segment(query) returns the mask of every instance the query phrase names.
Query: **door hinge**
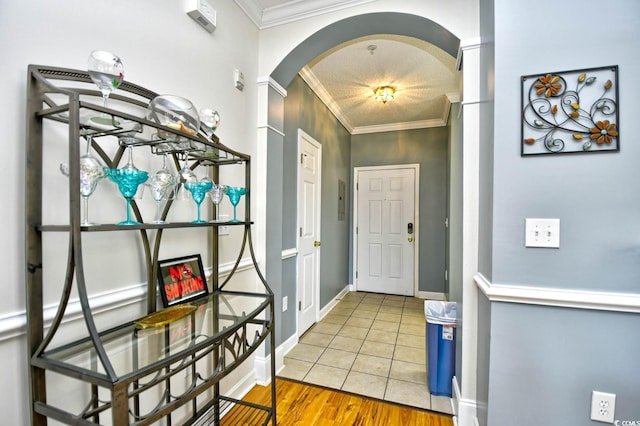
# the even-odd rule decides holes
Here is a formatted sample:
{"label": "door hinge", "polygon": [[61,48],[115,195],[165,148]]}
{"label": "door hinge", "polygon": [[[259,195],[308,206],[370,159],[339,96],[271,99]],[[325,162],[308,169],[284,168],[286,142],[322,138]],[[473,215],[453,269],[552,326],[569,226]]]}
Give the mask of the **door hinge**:
{"label": "door hinge", "polygon": [[300,157],[300,163],[303,164],[304,153],[303,155],[301,152]]}
{"label": "door hinge", "polygon": [[444,273],[445,279],[446,282],[448,279],[448,270],[445,270],[445,275]]}
{"label": "door hinge", "polygon": [[356,234],[358,234],[358,228],[356,225]]}
{"label": "door hinge", "polygon": [[302,237],[302,227],[300,227],[299,232],[299,236]]}
{"label": "door hinge", "polygon": [[449,217],[445,218],[445,227],[448,228],[449,226],[449,218],[447,218]]}
{"label": "door hinge", "polygon": [[355,272],[356,280],[358,277],[358,271]]}
{"label": "door hinge", "polygon": [[299,311],[303,310],[302,309],[302,303],[303,302],[299,301]]}

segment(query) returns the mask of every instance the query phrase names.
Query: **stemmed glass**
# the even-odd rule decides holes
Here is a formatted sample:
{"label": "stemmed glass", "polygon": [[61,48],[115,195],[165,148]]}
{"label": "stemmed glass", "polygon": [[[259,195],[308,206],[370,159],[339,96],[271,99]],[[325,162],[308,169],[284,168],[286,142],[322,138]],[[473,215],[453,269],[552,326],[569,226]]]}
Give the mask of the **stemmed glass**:
{"label": "stemmed glass", "polygon": [[202,202],[207,194],[213,187],[213,182],[210,180],[203,180],[199,181],[194,181],[184,183],[186,189],[190,191],[193,199],[197,206],[197,219],[191,222],[194,223],[205,223],[206,221],[201,218],[200,210]]}
{"label": "stemmed glass", "polygon": [[[88,219],[88,200],[95,190],[99,181],[105,177],[104,167],[97,158],[93,157],[90,152],[92,137],[87,135],[87,149],[85,154],[81,156],[79,161],[80,171],[80,191],[83,201],[83,218],[81,224],[83,226],[94,225]],[[60,170],[65,176],[69,176],[69,165],[64,163],[60,165]]]}
{"label": "stemmed glass", "polygon": [[220,123],[220,116],[218,112],[210,108],[206,108],[199,111],[200,122],[205,125],[207,137],[211,138],[211,137],[219,125]]}
{"label": "stemmed glass", "polygon": [[98,50],[91,52],[88,61],[88,71],[91,78],[98,87],[102,93],[104,105],[105,109],[107,106],[107,102],[111,92],[117,88],[122,83],[124,76],[124,68],[122,62],[118,56],[108,51]]}
{"label": "stemmed glass", "polygon": [[128,146],[129,157],[126,165],[122,168],[105,168],[105,171],[109,179],[118,185],[119,191],[126,200],[127,210],[127,216],[126,220],[118,223],[118,225],[134,225],[139,222],[131,220],[131,215],[130,208],[131,200],[136,194],[139,185],[147,181],[148,177],[148,172],[137,169],[133,163],[132,156],[132,146]]}
{"label": "stemmed glass", "polygon": [[176,197],[177,200],[185,200],[189,198],[186,192],[186,183],[193,182],[197,182],[197,176],[189,166],[188,163],[188,154],[184,152],[184,162],[182,168],[178,172],[179,181],[182,185],[177,192]]}
{"label": "stemmed glass", "polygon": [[156,210],[156,219],[152,223],[160,224],[165,222],[161,218],[160,207],[163,200],[169,197],[176,183],[176,180],[169,170],[166,165],[166,160],[167,154],[164,154],[163,159],[163,166],[153,175],[149,179],[145,184],[149,188],[152,197],[156,203],[157,207]]}
{"label": "stemmed glass", "polygon": [[246,194],[246,188],[242,187],[237,187],[227,186],[227,194],[234,209],[234,218],[230,222],[241,222],[237,219],[236,212],[236,208],[241,198],[241,196]]}
{"label": "stemmed glass", "polygon": [[216,207],[216,216],[215,221],[218,222],[219,220],[219,205],[224,197],[227,191],[227,185],[218,185],[214,184],[212,189],[209,193],[210,198],[211,196],[212,201]]}

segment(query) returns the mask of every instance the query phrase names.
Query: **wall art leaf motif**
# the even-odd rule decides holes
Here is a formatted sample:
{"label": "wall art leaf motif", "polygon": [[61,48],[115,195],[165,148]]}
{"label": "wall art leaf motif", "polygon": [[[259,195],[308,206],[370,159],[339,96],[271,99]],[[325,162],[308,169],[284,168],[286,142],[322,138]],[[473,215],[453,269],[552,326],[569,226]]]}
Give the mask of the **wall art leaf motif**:
{"label": "wall art leaf motif", "polygon": [[608,66],[597,68],[529,75],[521,77],[522,91],[521,151],[522,156],[544,154],[605,152],[620,151],[620,136],[618,110],[618,66]]}

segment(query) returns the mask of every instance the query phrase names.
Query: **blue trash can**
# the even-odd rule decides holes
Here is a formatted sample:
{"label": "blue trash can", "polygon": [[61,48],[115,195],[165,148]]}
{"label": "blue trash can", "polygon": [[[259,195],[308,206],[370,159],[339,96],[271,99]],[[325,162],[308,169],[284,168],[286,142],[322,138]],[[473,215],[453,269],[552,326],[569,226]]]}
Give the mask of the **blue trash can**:
{"label": "blue trash can", "polygon": [[449,302],[426,300],[425,305],[425,314],[427,325],[427,346],[426,350],[428,363],[427,371],[429,390],[432,395],[452,397],[452,380],[455,373],[456,309],[456,302]]}

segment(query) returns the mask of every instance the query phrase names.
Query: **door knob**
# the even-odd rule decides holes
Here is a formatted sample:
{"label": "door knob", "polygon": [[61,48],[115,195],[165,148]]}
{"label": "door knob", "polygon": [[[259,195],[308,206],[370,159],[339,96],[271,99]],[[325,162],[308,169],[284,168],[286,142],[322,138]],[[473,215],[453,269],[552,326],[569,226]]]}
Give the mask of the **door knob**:
{"label": "door knob", "polygon": [[314,245],[315,247],[319,247],[321,244],[321,242],[319,241],[314,241]]}
{"label": "door knob", "polygon": [[413,242],[413,237],[408,237],[408,241],[411,242]]}

